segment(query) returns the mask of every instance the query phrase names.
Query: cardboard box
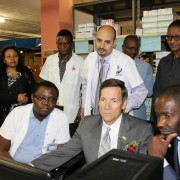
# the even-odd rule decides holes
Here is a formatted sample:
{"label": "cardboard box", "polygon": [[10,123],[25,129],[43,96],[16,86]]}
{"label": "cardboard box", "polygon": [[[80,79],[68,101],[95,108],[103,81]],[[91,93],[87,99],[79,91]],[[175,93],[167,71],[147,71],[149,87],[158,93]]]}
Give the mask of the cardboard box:
{"label": "cardboard box", "polygon": [[86,31],[76,31],[75,37],[77,38],[75,39],[84,38],[85,38],[84,33]]}
{"label": "cardboard box", "polygon": [[44,57],[47,57],[58,52],[58,50],[52,49],[46,49],[48,50],[44,50]]}
{"label": "cardboard box", "polygon": [[91,30],[96,31],[96,24],[92,23],[87,23],[86,26],[86,30],[89,31]]}
{"label": "cardboard box", "polygon": [[88,31],[84,31],[84,37],[87,38],[91,38],[95,36],[95,31],[94,30],[90,30]]}
{"label": "cardboard box", "polygon": [[86,24],[79,24],[78,27],[78,31],[86,31]]}
{"label": "cardboard box", "polygon": [[133,27],[131,26],[122,26],[122,35],[133,34]]}
{"label": "cardboard box", "polygon": [[101,26],[105,25],[109,25],[113,26],[114,24],[114,20],[112,19],[104,19],[106,20],[101,20]]}
{"label": "cardboard box", "polygon": [[42,65],[41,57],[35,56],[34,59],[34,65]]}
{"label": "cardboard box", "polygon": [[28,56],[28,65],[33,65],[34,63],[33,57],[32,56]]}

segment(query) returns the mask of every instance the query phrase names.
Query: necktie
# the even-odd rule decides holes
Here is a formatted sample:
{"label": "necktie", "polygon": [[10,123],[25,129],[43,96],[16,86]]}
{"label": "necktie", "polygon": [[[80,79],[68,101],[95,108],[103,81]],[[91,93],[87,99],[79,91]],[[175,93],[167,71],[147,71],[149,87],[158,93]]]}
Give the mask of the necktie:
{"label": "necktie", "polygon": [[93,109],[93,113],[94,115],[99,113],[98,105],[99,99],[99,91],[101,84],[103,81],[103,74],[104,72],[103,71],[105,67],[104,66],[105,60],[101,59],[103,60],[100,60],[100,63],[98,63],[99,74],[97,84],[95,98],[95,104]]}
{"label": "necktie", "polygon": [[109,132],[111,129],[112,128],[108,127],[106,132],[101,140],[100,146],[99,147],[98,158],[102,156],[108,152],[109,150],[110,152],[111,146],[111,140]]}
{"label": "necktie", "polygon": [[61,60],[59,61],[60,75],[60,83],[62,81],[66,68],[66,62]]}

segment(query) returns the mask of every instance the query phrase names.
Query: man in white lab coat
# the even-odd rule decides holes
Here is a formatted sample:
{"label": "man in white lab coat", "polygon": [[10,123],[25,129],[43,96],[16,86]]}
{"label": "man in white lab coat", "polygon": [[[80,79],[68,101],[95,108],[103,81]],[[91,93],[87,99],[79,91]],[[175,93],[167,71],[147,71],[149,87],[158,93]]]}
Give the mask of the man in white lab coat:
{"label": "man in white lab coat", "polygon": [[[125,113],[131,112],[135,108],[139,108],[144,101],[146,97],[148,92],[138,72],[134,61],[128,56],[121,52],[114,49],[116,41],[116,31],[112,26],[106,25],[100,27],[96,35],[96,51],[88,55],[84,63],[83,74],[82,98],[81,117],[91,114],[96,114],[97,110],[95,111],[93,110],[98,108],[96,99],[97,95],[97,85],[101,79],[101,83],[107,79],[112,78],[118,79],[124,81],[126,87],[128,91],[128,99],[126,108]],[[103,77],[100,79],[101,65],[103,60]]]}
{"label": "man in white lab coat", "polygon": [[84,61],[81,57],[72,52],[74,46],[72,33],[69,31],[64,29],[64,30],[59,31],[57,35],[56,42],[58,49],[58,53],[51,55],[46,59],[45,63],[42,68],[40,75],[41,79],[48,80],[52,82],[58,87],[59,91],[59,97],[57,103],[59,105],[64,107],[64,111],[68,118],[69,123],[73,125],[72,123],[74,123],[80,107],[80,91],[81,81],[80,79],[82,68]]}

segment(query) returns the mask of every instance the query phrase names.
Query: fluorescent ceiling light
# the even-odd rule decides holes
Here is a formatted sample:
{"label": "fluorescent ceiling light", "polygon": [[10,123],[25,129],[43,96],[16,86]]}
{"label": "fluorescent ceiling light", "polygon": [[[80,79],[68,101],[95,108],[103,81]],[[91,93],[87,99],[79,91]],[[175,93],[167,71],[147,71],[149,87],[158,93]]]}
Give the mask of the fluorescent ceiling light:
{"label": "fluorescent ceiling light", "polygon": [[0,23],[6,22],[5,21],[5,19],[1,17],[0,18]]}

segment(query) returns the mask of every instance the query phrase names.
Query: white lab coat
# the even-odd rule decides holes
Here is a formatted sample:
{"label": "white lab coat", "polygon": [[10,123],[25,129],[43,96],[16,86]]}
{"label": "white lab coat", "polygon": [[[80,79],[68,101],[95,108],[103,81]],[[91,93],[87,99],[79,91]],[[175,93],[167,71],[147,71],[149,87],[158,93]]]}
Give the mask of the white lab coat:
{"label": "white lab coat", "polygon": [[[32,110],[33,106],[33,104],[27,104],[29,105],[21,106],[17,107],[10,112],[7,117],[5,121],[0,129],[0,135],[7,139],[11,140],[11,146],[9,152],[11,155],[13,157],[17,149],[23,140],[27,132],[30,118],[30,114]],[[51,113],[49,119],[46,129],[44,143],[42,149],[42,154],[47,153],[47,145],[53,142],[57,143],[58,144],[63,144],[70,140],[69,129],[69,125],[65,113],[60,110],[55,108]]]}
{"label": "white lab coat", "polygon": [[[125,85],[128,91],[128,95],[129,94],[131,93],[131,89],[143,83],[143,81],[140,76],[138,72],[134,61],[128,56],[121,52],[114,49],[113,49],[110,61],[110,72],[107,77],[107,79],[112,78],[119,79],[125,82]],[[85,60],[84,64],[83,73],[83,78],[87,80],[87,85],[85,103],[85,108],[84,115],[90,115],[91,113],[91,85],[93,73],[95,65],[95,63],[97,60],[98,55],[96,51],[94,52],[89,54]]]}
{"label": "white lab coat", "polygon": [[50,56],[46,59],[46,60],[45,64],[44,64],[40,73],[40,77],[45,80],[51,81],[52,82],[56,85],[59,90],[59,96],[57,104],[60,105],[64,106],[64,111],[68,118],[69,123],[73,123],[77,115],[78,111],[80,107],[80,91],[81,81],[80,77],[82,73],[82,69],[84,61],[83,58],[82,58],[74,53],[72,53],[72,56],[66,65],[66,70],[64,74],[62,82],[60,82],[59,67],[59,62],[58,53],[55,54]]}

